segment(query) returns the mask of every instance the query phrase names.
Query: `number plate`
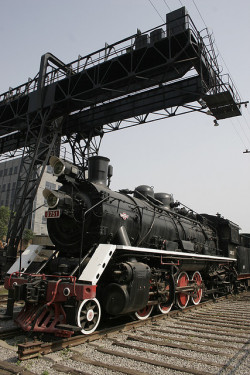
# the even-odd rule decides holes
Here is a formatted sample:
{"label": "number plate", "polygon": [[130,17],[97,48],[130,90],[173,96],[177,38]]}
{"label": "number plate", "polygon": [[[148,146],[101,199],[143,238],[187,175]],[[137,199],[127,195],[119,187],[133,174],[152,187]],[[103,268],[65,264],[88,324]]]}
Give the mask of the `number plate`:
{"label": "number plate", "polygon": [[59,210],[47,210],[49,211],[45,211],[45,218],[59,218],[61,213],[61,211]]}

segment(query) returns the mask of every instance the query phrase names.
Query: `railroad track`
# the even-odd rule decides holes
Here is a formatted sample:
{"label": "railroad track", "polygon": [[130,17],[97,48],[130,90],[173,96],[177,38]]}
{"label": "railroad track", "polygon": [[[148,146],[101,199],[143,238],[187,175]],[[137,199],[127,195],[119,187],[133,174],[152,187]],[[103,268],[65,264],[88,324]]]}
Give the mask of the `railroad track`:
{"label": "railroad track", "polygon": [[0,304],[3,304],[7,302],[8,298],[8,294],[1,294],[0,297]]}
{"label": "railroad track", "polygon": [[[6,308],[6,307],[8,300],[8,294],[6,293],[2,294],[0,294],[0,309],[2,309]],[[16,309],[21,309],[23,307],[24,303],[23,301],[19,301],[21,302],[16,302],[15,305]],[[3,315],[5,314],[0,314],[0,320],[2,319],[7,320],[12,318],[8,317]]]}
{"label": "railroad track", "polygon": [[[146,321],[125,323],[117,327],[100,331],[88,336],[75,336],[69,339],[46,342],[36,341],[19,344],[15,349],[16,360],[28,359],[18,366],[23,372],[28,365],[31,374],[33,365],[36,374],[48,373],[49,375],[66,373],[75,374],[101,374],[105,373],[139,375],[164,374],[183,374],[206,375],[221,374],[225,375],[234,374],[245,375],[249,373],[250,365],[250,291],[239,296],[220,299],[218,303],[203,303],[198,306],[179,311],[173,311],[167,315],[154,316]],[[0,370],[9,371],[4,367],[4,363],[0,362]],[[38,373],[38,364],[44,370]],[[42,355],[44,357],[37,359],[30,359]],[[17,372],[9,372],[5,374],[11,374]]]}

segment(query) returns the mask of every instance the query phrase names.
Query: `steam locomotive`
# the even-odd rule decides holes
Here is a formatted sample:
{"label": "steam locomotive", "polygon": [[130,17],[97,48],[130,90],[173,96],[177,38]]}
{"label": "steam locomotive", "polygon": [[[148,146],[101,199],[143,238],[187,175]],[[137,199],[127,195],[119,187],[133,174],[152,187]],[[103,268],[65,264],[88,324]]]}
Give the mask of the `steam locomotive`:
{"label": "steam locomotive", "polygon": [[45,189],[43,193],[48,205],[46,213],[48,233],[54,246],[30,245],[9,270],[5,279],[5,288],[12,291],[15,301],[25,301],[24,307],[15,320],[26,331],[46,332],[65,337],[79,331],[88,335],[97,329],[102,315],[106,317],[130,315],[137,319],[146,319],[155,308],[162,314],[168,313],[174,304],[183,310],[188,303],[199,304],[203,296],[213,296],[231,293],[247,287],[250,281],[250,234],[240,235],[238,225],[218,215],[198,214],[175,201],[170,193],[155,193],[150,186],[144,185],[139,186],[133,191],[125,189],[118,192],[112,191],[109,186],[112,175],[112,168],[107,157],[96,156],[89,158],[87,179],[80,178],[79,169],[74,165],[52,155],[50,163],[62,187],[56,191]]}

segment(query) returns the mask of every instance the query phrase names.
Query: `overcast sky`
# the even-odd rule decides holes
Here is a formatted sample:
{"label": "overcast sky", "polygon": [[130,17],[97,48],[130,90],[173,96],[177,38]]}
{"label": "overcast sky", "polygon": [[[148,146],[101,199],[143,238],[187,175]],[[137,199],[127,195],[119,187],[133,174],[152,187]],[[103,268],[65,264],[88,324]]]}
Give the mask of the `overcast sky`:
{"label": "overcast sky", "polygon": [[[243,101],[250,99],[249,78],[250,54],[249,42],[250,30],[250,0],[151,0],[0,0],[0,22],[1,44],[0,77],[0,94],[25,82],[29,77],[33,78],[38,73],[41,55],[47,52],[51,52],[64,62],[67,63],[103,47],[106,42],[110,44],[135,33],[137,28],[144,31],[161,24],[166,14],[184,4],[199,31],[206,25],[213,34],[221,57],[220,62],[225,73],[230,72]],[[113,189],[128,188],[132,189],[141,184],[147,184],[154,187],[155,192],[172,192],[175,198],[200,213],[219,214],[239,224],[243,232],[250,232],[250,154],[243,153],[247,147],[250,151],[250,107],[243,109],[243,116],[219,121],[219,127],[213,127],[213,117],[198,113],[184,115],[105,135],[103,139],[100,154],[109,157],[114,168],[114,174],[111,185]]]}

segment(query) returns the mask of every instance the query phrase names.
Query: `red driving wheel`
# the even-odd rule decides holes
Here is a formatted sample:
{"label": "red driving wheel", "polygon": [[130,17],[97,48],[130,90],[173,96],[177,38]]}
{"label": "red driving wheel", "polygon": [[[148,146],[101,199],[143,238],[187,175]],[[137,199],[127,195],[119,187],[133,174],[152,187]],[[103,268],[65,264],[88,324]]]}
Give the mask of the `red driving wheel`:
{"label": "red driving wheel", "polygon": [[171,309],[173,305],[174,295],[174,282],[171,283],[168,278],[166,281],[165,291],[167,292],[167,297],[166,301],[158,304],[157,307],[160,313],[165,314],[167,314]]}
{"label": "red driving wheel", "polygon": [[[189,301],[190,296],[188,294],[180,292],[177,294],[177,298],[176,301],[178,306],[182,309],[184,309],[187,305]],[[181,272],[178,277],[177,280],[177,287],[184,287],[188,286],[189,280],[189,278],[186,272]]]}
{"label": "red driving wheel", "polygon": [[150,315],[153,309],[153,305],[148,305],[143,308],[144,309],[138,310],[138,311],[134,313],[134,317],[138,320],[143,320],[147,319]]}
{"label": "red driving wheel", "polygon": [[191,297],[193,304],[198,305],[200,303],[202,296],[203,292],[202,287],[202,279],[201,274],[197,271],[193,273],[192,280],[195,281],[196,287],[197,289],[195,293],[194,291],[194,296]]}

